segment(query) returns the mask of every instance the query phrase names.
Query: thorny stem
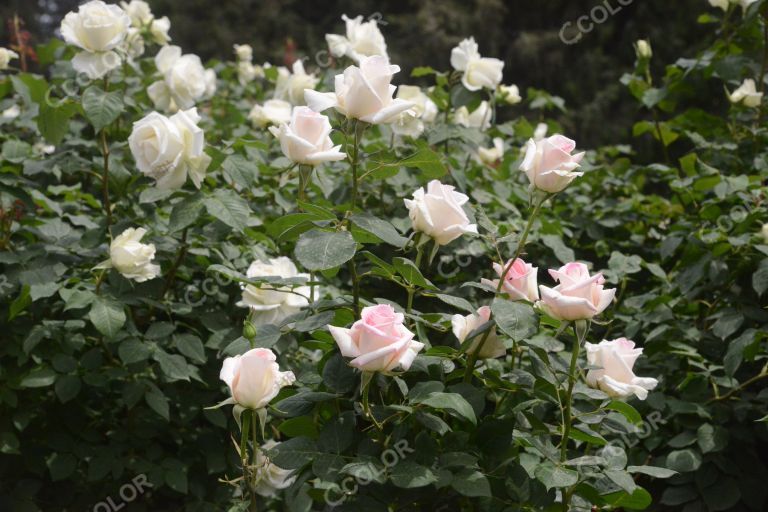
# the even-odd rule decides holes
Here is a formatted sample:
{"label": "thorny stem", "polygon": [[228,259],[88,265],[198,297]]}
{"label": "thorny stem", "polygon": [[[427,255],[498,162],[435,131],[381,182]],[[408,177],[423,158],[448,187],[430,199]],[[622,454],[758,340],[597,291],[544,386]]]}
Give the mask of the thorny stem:
{"label": "thorny stem", "polygon": [[162,300],[165,296],[172,286],[177,272],[186,254],[187,248],[187,228],[184,228],[182,233],[181,244],[176,257],[172,266],[168,273],[160,298]]}
{"label": "thorny stem", "polygon": [[[415,287],[411,285],[408,288],[408,295],[407,302],[406,315],[410,315],[412,309],[413,301],[415,293]],[[418,270],[420,267],[423,256],[424,248],[424,244],[418,244],[417,249],[417,253],[415,265]]]}

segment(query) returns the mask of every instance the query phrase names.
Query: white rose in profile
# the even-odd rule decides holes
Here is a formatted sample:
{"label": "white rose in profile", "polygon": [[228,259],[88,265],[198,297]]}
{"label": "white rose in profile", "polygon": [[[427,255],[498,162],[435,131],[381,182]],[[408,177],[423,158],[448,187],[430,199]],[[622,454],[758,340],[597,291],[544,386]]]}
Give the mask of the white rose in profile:
{"label": "white rose in profile", "polygon": [[482,101],[477,107],[477,108],[470,113],[466,106],[462,106],[455,110],[453,116],[453,123],[469,128],[476,128],[484,131],[491,127],[491,109],[489,103],[486,101]]}
{"label": "white rose in profile", "polygon": [[196,125],[200,120],[196,107],[185,111],[180,111],[169,118],[154,111],[135,123],[128,140],[129,146],[138,168],[142,173],[156,180],[156,186],[160,189],[173,189],[182,187],[189,175],[195,186],[199,189],[205,176],[205,172],[211,160],[210,156],[204,153],[204,131]]}
{"label": "white rose in profile", "polygon": [[164,79],[153,83],[148,89],[148,93],[157,108],[171,112],[180,109],[188,109],[194,106],[196,102],[205,95],[207,86],[206,72],[198,56],[193,54],[182,55],[180,46],[168,45],[162,47],[154,59],[159,72],[163,74]]}
{"label": "white rose in profile", "polygon": [[307,74],[301,60],[296,60],[293,65],[291,73],[287,68],[283,67],[278,68],[278,75],[274,94],[274,98],[284,100],[289,102],[293,105],[305,105],[305,99],[304,91],[307,89],[314,89],[319,82],[319,78],[313,74]]}
{"label": "white rose in profile", "polygon": [[108,72],[121,64],[121,58],[114,50],[120,47],[128,34],[128,30],[131,25],[131,19],[118,5],[109,5],[100,0],[93,0],[80,6],[76,12],[69,12],[64,18],[61,23],[60,29],[62,36],[66,42],[82,49],[71,61],[75,70],[86,74],[89,78],[94,79],[102,77]]}
{"label": "white rose in profile", "polygon": [[18,59],[20,56],[16,52],[6,48],[0,47],[0,70],[8,69],[10,61],[14,59]]}
{"label": "white rose in profile", "polygon": [[294,471],[281,468],[275,464],[267,457],[266,452],[275,448],[282,444],[273,440],[269,440],[261,445],[256,455],[256,460],[254,465],[256,469],[255,484],[255,492],[261,496],[266,497],[274,497],[278,491],[289,487],[296,479]]}
{"label": "white rose in profile", "polygon": [[[536,302],[539,298],[539,294],[537,282],[537,268],[518,257],[514,262],[508,260],[503,267],[498,263],[493,262],[493,269],[500,278],[506,269],[504,282],[500,290],[501,292],[506,294],[510,300],[525,300],[531,302]],[[481,283],[496,289],[499,283],[499,279],[493,280],[481,279]]]}
{"label": "white rose in profile", "polygon": [[617,289],[604,289],[604,278],[600,272],[591,277],[586,263],[572,262],[566,264],[557,270],[550,269],[549,273],[559,284],[553,288],[540,285],[541,301],[537,303],[546,313],[556,319],[573,321],[590,319],[604,311],[613,300]]}
{"label": "white rose in profile", "polygon": [[397,119],[398,115],[412,107],[412,102],[392,97],[396,89],[391,83],[392,76],[400,70],[398,66],[390,64],[388,58],[378,55],[362,58],[359,66],[349,66],[343,73],[335,76],[335,93],[322,93],[309,89],[305,89],[305,98],[308,106],[318,113],[333,107],[346,116],[374,124],[389,123]]}
{"label": "white rose in profile", "polygon": [[230,390],[234,402],[243,407],[256,410],[266,407],[269,403],[279,392],[281,388],[292,384],[296,381],[292,371],[281,372],[274,353],[270,350],[265,348],[254,348],[243,354],[225,359],[220,372],[220,379],[226,383]]}
{"label": "white rose in profile", "polygon": [[763,93],[757,91],[755,81],[752,79],[745,79],[741,85],[729,95],[729,99],[733,104],[741,103],[747,107],[752,108],[759,107],[762,101]]}
{"label": "white rose in profile", "polygon": [[576,146],[574,141],[561,135],[557,134],[541,140],[529,139],[526,144],[524,159],[519,168],[525,172],[532,187],[551,193],[556,193],[563,190],[577,177],[582,176],[583,172],[577,172],[585,153],[572,154]]}
{"label": "white rose in profile", "polygon": [[[491,309],[486,305],[478,309],[476,313],[465,316],[458,314],[452,316],[451,320],[453,333],[457,338],[459,343],[463,343],[472,332],[479,328],[490,320]],[[506,354],[506,349],[503,342],[498,338],[495,325],[488,335],[478,355],[482,359],[488,359],[501,357]],[[475,337],[466,353],[472,353],[476,352],[484,334]]]}
{"label": "white rose in profile", "polygon": [[408,209],[414,231],[422,232],[433,238],[438,245],[445,245],[458,238],[465,233],[478,233],[476,224],[471,224],[462,207],[469,199],[466,195],[456,191],[453,186],[443,184],[437,180],[433,180],[427,185],[427,189],[420,188],[414,192],[412,199],[404,199],[405,204]]}
{"label": "white rose in profile", "polygon": [[254,80],[257,76],[257,67],[250,62],[246,61],[239,61],[237,64],[238,82],[243,86]]}
{"label": "white rose in profile", "polygon": [[144,244],[140,241],[147,231],[143,228],[129,228],[113,239],[110,245],[110,259],[95,268],[114,268],[125,277],[140,282],[150,280],[158,276],[160,272],[160,266],[152,263],[155,253],[155,244]]}
{"label": "white rose in profile", "polygon": [[499,162],[504,157],[504,141],[499,137],[493,138],[493,146],[489,148],[479,146],[477,156],[479,161],[484,164],[492,166]]}
{"label": "white rose in profile", "polygon": [[128,3],[121,0],[120,5],[122,8],[131,19],[131,23],[134,27],[139,28],[151,22],[154,18],[148,3],[142,0],[132,0]]}
{"label": "white rose in profile", "polygon": [[383,304],[363,308],[360,319],[353,324],[351,328],[344,328],[328,325],[329,330],[340,349],[342,356],[354,358],[348,363],[364,372],[390,372],[398,368],[407,371],[420,351],[424,348],[424,344],[414,340],[414,334],[403,325],[404,315],[396,312],[391,305]]}
{"label": "white rose in profile", "polygon": [[504,102],[510,105],[518,104],[522,101],[522,97],[520,95],[519,89],[517,85],[500,85],[497,90],[499,98]]}
{"label": "white rose in profile", "polygon": [[165,45],[172,40],[169,35],[170,25],[170,19],[166,16],[153,19],[149,28],[150,34],[154,42],[161,45]]}
{"label": "white rose in profile", "polygon": [[467,90],[475,91],[485,88],[493,90],[499,85],[503,77],[503,72],[504,62],[498,59],[481,57],[478,50],[478,46],[473,37],[461,41],[457,47],[453,48],[451,55],[451,64],[454,69],[463,72],[462,83]]}
{"label": "white rose in profile", "polygon": [[263,106],[256,103],[249,113],[248,118],[255,126],[262,128],[270,124],[277,125],[290,122],[291,119],[292,107],[289,102],[277,99],[272,99],[264,102]]}
{"label": "white rose in profile", "polygon": [[402,136],[419,137],[423,132],[425,128],[425,123],[430,123],[434,121],[438,113],[438,109],[435,103],[417,86],[402,85],[398,87],[396,98],[411,102],[413,106],[399,115],[397,119],[392,123],[392,128],[395,133]]}
{"label": "white rose in profile", "polygon": [[346,154],[340,151],[341,145],[334,145],[330,135],[332,129],[328,117],[303,106],[293,108],[290,123],[282,123],[279,128],[272,126],[269,131],[280,141],[282,151],[286,157],[297,163],[309,165],[315,165],[325,162],[342,160],[346,158]]}
{"label": "white rose in profile", "polygon": [[358,16],[354,18],[349,18],[345,14],[341,17],[345,21],[346,29],[346,36],[334,34],[326,34],[326,40],[331,53],[335,57],[341,57],[346,56],[358,63],[365,57],[376,55],[387,57],[387,48],[385,40],[379,28],[376,20],[363,21],[363,16]]}
{"label": "white rose in profile", "polygon": [[[308,306],[311,291],[309,286],[298,286],[292,290],[287,287],[280,289],[264,289],[251,284],[243,286],[242,299],[236,304],[241,307],[250,307],[253,313],[252,321],[256,325],[277,324],[286,318],[298,312],[304,307]],[[250,278],[265,277],[273,277],[290,278],[297,277],[309,279],[309,274],[299,273],[294,263],[288,257],[277,257],[264,262],[257,260],[250,265],[245,276]],[[315,289],[316,296],[320,294]]]}
{"label": "white rose in profile", "polygon": [[234,44],[233,49],[238,61],[252,62],[253,56],[253,50],[251,45],[245,44]]}
{"label": "white rose in profile", "polygon": [[622,337],[611,341],[604,340],[597,344],[586,343],[587,359],[589,365],[597,368],[589,370],[586,377],[587,384],[591,387],[601,390],[613,398],[625,398],[634,395],[641,400],[646,400],[649,391],[655,388],[658,383],[658,379],[638,377],[633,373],[633,366],[644,350],[640,348],[635,348],[635,342]]}

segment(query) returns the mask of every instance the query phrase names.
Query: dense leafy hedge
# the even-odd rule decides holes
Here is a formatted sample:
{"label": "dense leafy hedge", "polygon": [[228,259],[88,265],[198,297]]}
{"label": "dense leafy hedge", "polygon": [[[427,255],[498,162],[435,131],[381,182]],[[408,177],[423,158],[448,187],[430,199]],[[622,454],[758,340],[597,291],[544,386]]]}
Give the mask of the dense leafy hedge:
{"label": "dense leafy hedge", "polygon": [[[699,21],[711,29],[711,45],[652,74],[652,49],[639,42],[635,70],[621,79],[640,110],[632,139],[587,151],[574,180],[561,192],[536,190],[521,168],[528,153],[557,132],[562,99],[531,89],[519,105],[513,88],[477,87],[466,71],[417,68],[411,78],[430,87],[399,94],[418,103],[414,116],[361,121],[327,109],[333,131],[324,157],[311,163],[285,133],[306,88],[334,92],[334,76],[365,58],[351,53],[329,60],[327,69],[255,67],[246,48],[238,48],[236,61],[211,62],[206,73],[195,59],[171,55],[161,20],[133,19],[128,43],[114,48],[120,65],[86,75],[74,71],[73,57],[90,49],[55,40],[31,50],[17,40],[16,54],[37,56],[45,75],[26,73],[16,59],[0,78],[1,141],[0,210],[0,510],[117,510],[122,502],[135,510],[596,510],[764,510],[766,506],[766,344],[768,269],[766,186],[768,159],[763,93],[768,55],[767,3],[760,1],[703,10]],[[554,303],[488,284],[515,254],[538,269],[538,283],[550,289],[557,284],[546,271],[578,260],[604,276],[602,292],[616,289],[614,301],[593,319],[568,321]],[[375,304],[392,306],[419,343],[403,345],[418,353],[412,363],[403,351],[376,372],[350,357],[343,340],[347,329]],[[591,344],[625,337],[645,349],[635,366],[636,375],[660,381],[643,402],[594,379],[610,361],[594,362]],[[462,209],[435,207],[432,222],[414,224],[404,201],[433,179],[453,186],[468,197]],[[271,364],[252,382],[243,362],[238,385],[222,370],[223,361],[256,348],[271,349],[285,378],[273,389]],[[180,158],[157,168],[137,131],[149,125],[144,137],[172,134],[154,149],[162,155],[177,142],[185,148]],[[466,214],[454,239],[440,246],[421,231]],[[650,137],[658,146],[659,162],[636,161],[631,144]],[[491,309],[462,332],[455,326],[486,304]],[[142,245],[122,238],[128,228],[145,228]],[[493,77],[494,62],[484,62],[479,78]],[[701,91],[709,91],[710,108],[697,108]],[[512,122],[494,122],[501,108],[513,114]],[[272,402],[249,407],[253,396]]]}

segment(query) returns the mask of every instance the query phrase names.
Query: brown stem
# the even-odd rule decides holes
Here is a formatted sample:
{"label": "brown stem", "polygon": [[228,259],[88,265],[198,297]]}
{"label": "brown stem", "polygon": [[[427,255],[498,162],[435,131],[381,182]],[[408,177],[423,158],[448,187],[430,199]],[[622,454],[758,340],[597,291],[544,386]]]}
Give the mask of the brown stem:
{"label": "brown stem", "polygon": [[182,233],[181,244],[175,260],[171,268],[168,273],[164,287],[160,295],[160,299],[163,299],[172,286],[178,269],[182,262],[186,254],[187,248],[187,228],[184,228]]}
{"label": "brown stem", "polygon": [[102,128],[101,135],[101,148],[103,156],[103,166],[102,187],[103,205],[107,218],[107,229],[109,233],[112,223],[112,218],[111,205],[109,195],[109,160],[110,150],[107,142],[106,131]]}

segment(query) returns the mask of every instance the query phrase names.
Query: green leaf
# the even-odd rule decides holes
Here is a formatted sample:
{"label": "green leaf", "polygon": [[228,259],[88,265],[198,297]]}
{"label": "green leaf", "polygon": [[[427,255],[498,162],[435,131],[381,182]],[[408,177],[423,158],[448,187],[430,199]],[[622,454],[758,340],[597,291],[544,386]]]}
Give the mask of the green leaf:
{"label": "green leaf", "polygon": [[655,478],[668,478],[677,474],[679,474],[675,471],[670,469],[652,466],[643,465],[641,466],[628,466],[626,470],[630,473],[639,473],[654,477]]}
{"label": "green leaf", "polygon": [[335,394],[323,392],[302,392],[284,399],[275,404],[273,408],[283,416],[288,417],[294,417],[309,414],[314,408],[316,403],[337,398]]}
{"label": "green leaf", "polygon": [[431,484],[437,482],[438,478],[431,470],[430,468],[420,465],[415,462],[408,460],[403,460],[392,467],[390,479],[395,486],[402,488],[417,488],[426,486]]}
{"label": "green leaf", "polygon": [[422,171],[426,179],[436,179],[445,175],[447,171],[438,154],[429,148],[422,148],[411,156],[400,162],[405,167],[417,168]]}
{"label": "green leaf", "polygon": [[518,301],[512,301],[501,299],[495,299],[492,304],[491,308],[497,324],[502,331],[513,339],[517,341],[525,340],[535,335],[538,331],[539,318],[532,306],[528,304]]}
{"label": "green leaf", "polygon": [[70,476],[75,471],[77,464],[77,459],[72,454],[53,453],[46,462],[51,475],[52,481],[59,481],[64,480]]}
{"label": "green leaf", "polygon": [[408,259],[399,257],[393,259],[393,264],[396,270],[405,280],[409,284],[422,288],[433,289],[437,289],[434,285],[424,277],[414,262]]}
{"label": "green leaf", "polygon": [[145,400],[149,407],[157,413],[167,421],[169,420],[169,400],[158,388],[152,387],[144,395]]}
{"label": "green leaf", "polygon": [[392,224],[386,221],[366,213],[358,213],[352,215],[350,219],[352,223],[361,229],[376,236],[383,241],[398,248],[404,247],[408,239],[399,234]]}
{"label": "green leaf", "polygon": [[476,313],[476,308],[468,301],[462,298],[454,296],[439,293],[434,295],[440,300],[456,308],[472,314]]}
{"label": "green leaf", "polygon": [[108,338],[112,338],[120,331],[126,320],[126,316],[122,305],[111,299],[103,297],[97,297],[94,301],[89,312],[89,318],[98,331]]}
{"label": "green leaf", "polygon": [[86,116],[93,126],[97,133],[117,119],[124,107],[122,99],[122,93],[117,91],[113,92],[106,92],[97,86],[89,86],[82,95],[82,105]]}
{"label": "green leaf", "polygon": [[703,453],[710,453],[719,451],[726,447],[728,443],[728,432],[724,428],[706,423],[700,426],[697,430],[697,439],[699,447]]}
{"label": "green leaf", "polygon": [[671,469],[680,473],[696,471],[701,465],[702,461],[700,454],[690,449],[686,449],[682,450],[676,450],[669,453],[667,457],[666,466]]}
{"label": "green leaf", "polygon": [[190,381],[189,377],[190,373],[189,368],[183,356],[176,354],[171,355],[162,350],[156,350],[153,354],[154,359],[158,362],[164,375],[170,380],[181,380]]}
{"label": "green leaf", "polygon": [[19,383],[19,387],[26,388],[35,388],[46,387],[52,385],[56,379],[56,374],[52,369],[44,367],[38,367],[29,372]]}
{"label": "green leaf", "polygon": [[415,403],[419,403],[437,409],[446,410],[461,418],[466,420],[476,425],[477,421],[473,408],[464,397],[457,393],[452,393],[438,392],[429,394],[427,397],[416,400]]}
{"label": "green leaf", "polygon": [[470,468],[466,468],[453,475],[451,482],[451,487],[462,495],[470,497],[492,497],[489,481],[484,474],[476,470]]}
{"label": "green leaf", "polygon": [[631,495],[623,491],[607,494],[602,497],[606,504],[615,508],[616,509],[621,508],[629,510],[643,510],[652,504],[652,497],[646,490],[638,486]]}
{"label": "green leaf", "polygon": [[563,488],[572,486],[578,482],[578,472],[570,469],[557,466],[549,461],[545,461],[535,469],[535,476],[548,490],[554,488]]}
{"label": "green leaf", "polygon": [[277,466],[286,469],[296,469],[300,468],[311,461],[323,453],[318,451],[313,440],[306,437],[296,437],[282,442],[270,451],[270,458]]}
{"label": "green leaf", "polygon": [[256,163],[248,160],[244,156],[237,154],[228,156],[223,162],[221,166],[224,172],[230,179],[243,188],[248,188],[252,186],[258,176],[258,169]]}
{"label": "green leaf", "polygon": [[300,236],[295,248],[295,254],[299,262],[307,269],[313,271],[330,269],[339,266],[354,257],[356,249],[356,244],[351,233],[347,231],[325,231],[314,229],[304,233]]}
{"label": "green leaf", "polygon": [[81,388],[81,381],[79,377],[75,375],[62,375],[57,378],[55,385],[55,392],[61,403],[66,403],[72,400],[78,395]]}
{"label": "green leaf", "polygon": [[643,423],[642,417],[638,411],[632,406],[625,402],[615,400],[604,406],[605,409],[614,410],[620,413],[630,422],[636,425],[639,425]]}
{"label": "green leaf", "polygon": [[150,357],[151,353],[150,345],[135,338],[131,338],[122,342],[121,342],[118,348],[118,354],[121,360],[125,364],[131,364],[146,360]]}
{"label": "green leaf", "polygon": [[761,297],[768,287],[768,259],[763,259],[760,263],[757,269],[754,273],[752,277],[752,284],[754,289]]}
{"label": "green leaf", "polygon": [[202,195],[198,193],[190,196],[175,204],[172,208],[168,228],[169,232],[173,233],[183,229],[191,225],[200,217],[204,204]]}
{"label": "green leaf", "polygon": [[68,131],[70,118],[74,115],[76,111],[71,104],[66,104],[59,107],[52,107],[44,103],[41,107],[40,112],[37,118],[37,125],[40,132],[49,144],[59,145]]}
{"label": "green leaf", "polygon": [[612,482],[631,495],[637,487],[632,477],[626,471],[615,469],[606,469],[604,473]]}
{"label": "green leaf", "polygon": [[251,211],[248,203],[244,200],[234,191],[220,188],[215,190],[211,195],[205,197],[204,203],[209,214],[234,229],[242,232],[246,227]]}

